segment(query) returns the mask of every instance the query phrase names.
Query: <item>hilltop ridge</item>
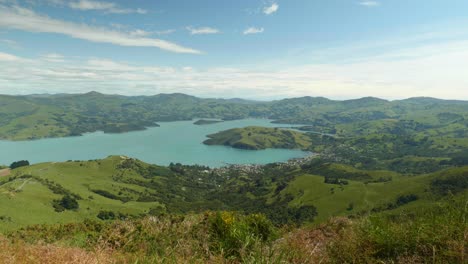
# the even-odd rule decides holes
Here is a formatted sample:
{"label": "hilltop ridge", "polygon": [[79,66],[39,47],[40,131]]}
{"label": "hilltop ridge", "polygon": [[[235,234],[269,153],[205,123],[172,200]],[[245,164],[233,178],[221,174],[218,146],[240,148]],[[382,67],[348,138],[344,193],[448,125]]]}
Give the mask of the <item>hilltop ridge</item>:
{"label": "hilltop ridge", "polygon": [[316,132],[329,133],[353,133],[349,130],[349,124],[371,121],[398,120],[412,120],[423,126],[437,126],[442,124],[435,119],[429,119],[427,111],[431,111],[431,116],[443,115],[448,113],[457,115],[467,120],[468,102],[460,101],[454,103],[450,101],[427,99],[412,99],[396,101],[389,101],[370,97],[341,101],[332,100],[321,97],[303,97],[264,102],[227,99],[206,99],[178,93],[149,96],[137,96],[107,95],[96,92],[83,94],[65,94],[46,96],[0,96],[0,105],[3,111],[0,117],[0,139],[13,140],[24,140],[53,137],[74,136],[89,132],[102,131],[109,133],[120,133],[139,130],[154,126],[161,121],[191,120],[197,118],[231,120],[247,118],[269,118],[277,123],[300,124],[314,126]]}

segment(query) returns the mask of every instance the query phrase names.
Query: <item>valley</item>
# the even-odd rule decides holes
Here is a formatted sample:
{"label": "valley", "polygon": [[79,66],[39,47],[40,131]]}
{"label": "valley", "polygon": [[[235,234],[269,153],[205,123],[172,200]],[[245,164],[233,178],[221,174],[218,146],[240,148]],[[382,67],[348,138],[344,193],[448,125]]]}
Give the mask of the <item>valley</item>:
{"label": "valley", "polygon": [[468,264],[468,17],[468,1],[349,0],[345,1],[219,0],[187,1],[69,0],[0,0],[0,264],[405,264]]}
{"label": "valley", "polygon": [[[406,204],[392,207],[400,197],[411,195],[418,197],[410,201],[411,207],[433,202],[440,193],[444,194],[448,191],[437,192],[432,185],[436,180],[443,180],[445,176],[456,181],[451,185],[446,185],[454,194],[458,188],[465,193],[467,186],[468,167],[444,170],[440,172],[415,176],[406,176],[392,171],[373,171],[357,170],[350,167],[327,163],[317,164],[316,159],[305,160],[301,163],[282,163],[260,166],[233,166],[216,169],[200,166],[189,166],[173,163],[169,167],[153,165],[123,156],[112,156],[101,160],[42,163],[12,170],[11,175],[0,179],[0,210],[7,221],[3,221],[1,227],[3,231],[13,230],[26,225],[79,222],[88,219],[97,219],[100,212],[113,212],[114,217],[136,217],[149,214],[199,213],[209,210],[229,210],[251,212],[263,212],[278,223],[286,223],[290,220],[287,211],[282,216],[281,211],[288,208],[300,209],[311,205],[316,211],[316,215],[309,219],[317,223],[325,221],[331,217],[362,214],[366,212],[395,209]],[[79,207],[73,210],[57,211],[53,208],[54,201],[69,196],[77,200]],[[311,162],[316,166],[327,167],[320,171],[308,168]]]}
{"label": "valley", "polygon": [[[39,241],[47,241],[65,252],[76,246],[80,255],[88,256],[90,251],[102,248],[127,261],[159,262],[166,258],[204,262],[215,257],[215,263],[230,258],[235,262],[248,262],[247,258],[266,258],[274,264],[282,259],[295,263],[310,262],[309,247],[322,248],[314,257],[326,259],[330,263],[344,262],[389,261],[417,257],[425,261],[435,256],[426,249],[437,246],[440,263],[458,261],[464,258],[467,228],[465,203],[468,196],[468,147],[467,134],[468,102],[425,98],[391,101],[370,98],[342,101],[308,97],[269,102],[256,102],[237,100],[202,99],[179,94],[144,97],[126,97],[90,93],[82,95],[33,96],[15,97],[15,104],[6,105],[9,112],[1,116],[3,139],[0,143],[0,162],[13,168],[0,167],[0,234],[0,246],[8,251],[25,243],[21,248],[42,251]],[[176,244],[192,251],[187,256],[170,250]],[[21,104],[36,105],[27,113],[14,107]],[[404,235],[421,226],[428,227],[408,237]],[[119,240],[116,245],[101,241],[104,236],[108,241]],[[398,251],[393,241],[406,244]],[[111,263],[120,262],[102,252]],[[154,109],[136,118],[147,107]],[[435,230],[443,222],[447,229]],[[76,120],[68,115],[81,115]],[[266,249],[277,253],[265,254]],[[375,233],[361,230],[380,230]],[[112,233],[116,227],[120,234]]]}

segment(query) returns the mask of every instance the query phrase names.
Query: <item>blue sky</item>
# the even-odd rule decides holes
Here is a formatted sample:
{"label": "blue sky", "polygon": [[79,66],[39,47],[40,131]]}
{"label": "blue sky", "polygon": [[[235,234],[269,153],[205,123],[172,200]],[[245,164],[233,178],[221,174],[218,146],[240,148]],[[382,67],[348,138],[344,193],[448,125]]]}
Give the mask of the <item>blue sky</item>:
{"label": "blue sky", "polygon": [[180,92],[203,97],[239,97],[255,99],[272,99],[309,95],[342,99],[372,96],[395,99],[417,96],[428,96],[451,99],[468,99],[468,80],[465,76],[468,69],[468,1],[456,0],[374,0],[239,0],[235,1],[217,0],[112,1],[76,0],[0,0],[0,94],[58,93],[76,93],[94,90],[105,93],[132,95]]}

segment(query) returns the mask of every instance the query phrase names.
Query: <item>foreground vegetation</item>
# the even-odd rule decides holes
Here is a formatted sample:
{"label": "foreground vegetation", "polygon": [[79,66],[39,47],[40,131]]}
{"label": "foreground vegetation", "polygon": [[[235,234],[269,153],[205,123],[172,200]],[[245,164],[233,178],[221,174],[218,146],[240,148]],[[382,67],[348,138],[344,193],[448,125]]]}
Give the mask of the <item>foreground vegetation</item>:
{"label": "foreground vegetation", "polygon": [[468,167],[451,167],[431,174],[405,175],[389,171],[360,170],[347,165],[332,163],[319,157],[296,162],[273,164],[262,166],[234,166],[217,169],[176,164],[165,167],[148,164],[121,155],[101,160],[48,163],[17,167],[7,177],[0,177],[0,258],[7,263],[283,263],[465,263],[468,232],[466,218],[468,211]]}
{"label": "foreground vegetation", "polygon": [[357,219],[333,218],[321,224],[308,227],[294,228],[286,226],[280,228],[276,227],[262,214],[243,215],[235,212],[210,212],[180,216],[172,215],[119,221],[103,222],[88,220],[81,223],[50,225],[36,225],[6,234],[0,241],[0,257],[8,263],[52,263],[76,262],[87,263],[465,263],[466,257],[468,229],[466,217],[468,212],[466,196],[458,196],[421,209],[402,210],[397,212],[375,214]]}
{"label": "foreground vegetation", "polygon": [[0,177],[0,231],[6,231],[33,224],[66,223],[88,219],[122,219],[147,215],[198,213],[207,210],[223,210],[242,211],[246,213],[263,213],[277,225],[288,224],[301,224],[307,222],[323,222],[331,217],[357,215],[394,209],[407,204],[415,204],[424,205],[448,194],[463,192],[468,186],[468,167],[451,168],[434,173],[415,176],[409,176],[387,171],[368,171],[355,169],[344,165],[329,163],[318,158],[299,164],[295,162],[274,164],[262,166],[234,166],[217,169],[212,169],[201,166],[185,166],[177,163],[164,167],[149,164],[130,158],[119,156],[113,156],[103,160],[81,161],[72,161],[60,163],[45,163],[11,169],[10,176]]}

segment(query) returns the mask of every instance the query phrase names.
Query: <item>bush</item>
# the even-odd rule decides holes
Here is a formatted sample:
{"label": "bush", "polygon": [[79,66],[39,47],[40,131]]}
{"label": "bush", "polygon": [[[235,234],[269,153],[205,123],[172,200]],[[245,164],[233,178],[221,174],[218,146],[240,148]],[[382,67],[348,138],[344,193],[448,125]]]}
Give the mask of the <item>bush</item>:
{"label": "bush", "polygon": [[402,195],[397,198],[396,203],[397,206],[401,206],[417,200],[420,198],[417,195],[413,194],[409,194],[407,195]]}
{"label": "bush", "polygon": [[450,193],[454,194],[459,193],[465,191],[468,187],[468,172],[464,171],[459,172],[450,173],[437,178],[433,180],[431,184],[431,188],[434,193],[442,195],[446,195]]}
{"label": "bush", "polygon": [[104,220],[112,220],[116,219],[116,214],[112,211],[100,211],[97,216],[99,219]]}
{"label": "bush", "polygon": [[105,190],[90,190],[93,192],[104,197],[114,200],[119,200],[123,202],[124,203],[128,202],[132,199],[130,197],[124,196],[119,196],[109,192]]}
{"label": "bush", "polygon": [[332,263],[466,263],[466,237],[468,233],[467,227],[468,205],[467,200],[459,198],[450,200],[440,204],[408,214],[389,215],[377,214],[361,220],[351,227],[342,232],[333,242],[328,245],[328,251]]}
{"label": "bush", "polygon": [[79,207],[79,205],[76,199],[70,196],[67,195],[62,198],[62,199],[53,201],[53,207],[54,207],[56,212],[61,212],[67,210],[77,210]]}
{"label": "bush", "polygon": [[29,161],[26,160],[23,160],[14,162],[10,165],[10,169],[13,169],[25,166],[29,166],[30,165]]}
{"label": "bush", "polygon": [[271,241],[275,235],[275,230],[273,224],[262,214],[241,215],[235,212],[218,212],[216,213],[208,213],[207,216],[208,227],[209,232],[211,249],[216,252],[221,253],[226,257],[231,257],[238,258],[249,254],[249,253],[257,244]]}

